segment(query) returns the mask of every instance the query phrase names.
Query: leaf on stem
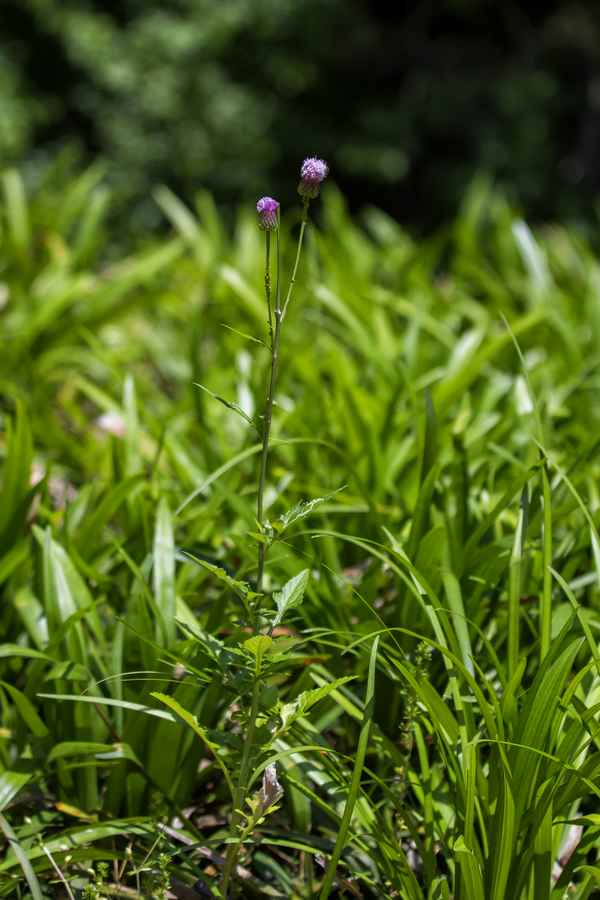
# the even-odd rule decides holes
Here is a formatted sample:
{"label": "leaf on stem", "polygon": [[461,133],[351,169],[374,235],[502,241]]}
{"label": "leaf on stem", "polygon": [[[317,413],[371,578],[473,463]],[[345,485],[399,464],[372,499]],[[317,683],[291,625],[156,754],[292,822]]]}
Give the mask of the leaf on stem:
{"label": "leaf on stem", "polygon": [[221,322],[221,326],[226,328],[239,335],[247,339],[252,341],[263,345],[268,347],[268,344],[264,340],[243,332],[237,330]]}
{"label": "leaf on stem", "polygon": [[228,575],[226,571],[222,568],[212,564],[190,551],[182,550],[181,552],[205,568],[235,591],[242,600],[248,612],[251,613],[249,602],[263,595],[262,594],[251,591],[248,582],[238,581]]}
{"label": "leaf on stem", "polygon": [[276,520],[273,524],[273,528],[277,533],[277,538],[289,526],[297,521],[306,517],[321,505],[341,491],[345,489],[347,485],[344,486],[320,498],[316,498],[310,501],[302,500]]}
{"label": "leaf on stem", "polygon": [[275,805],[283,794],[283,789],[277,778],[276,763],[274,762],[267,766],[263,774],[263,783],[262,788],[251,797],[247,798],[247,804],[250,808],[252,814],[244,831],[245,836],[252,829],[261,823],[266,813],[276,811],[279,807]]}
{"label": "leaf on stem", "polygon": [[247,652],[256,658],[259,664],[262,658],[263,654],[267,652],[273,643],[273,640],[270,636],[262,634],[258,634],[245,641],[242,646]]}
{"label": "leaf on stem", "polygon": [[277,607],[277,613],[274,619],[271,627],[273,628],[279,625],[287,611],[300,605],[303,601],[310,573],[310,569],[305,569],[301,573],[290,580],[286,583],[281,591],[273,594],[273,598]]}
{"label": "leaf on stem", "polygon": [[342,685],[350,681],[354,680],[357,676],[341,677],[333,682],[325,685],[319,688],[301,693],[293,702],[283,706],[279,713],[282,724],[274,736],[275,737],[288,729],[295,720],[301,716],[306,714],[311,707]]}
{"label": "leaf on stem", "polygon": [[225,399],[217,395],[199,383],[194,383],[194,385],[199,387],[204,391],[230,409],[236,412],[245,420],[255,428],[260,435],[260,430],[253,420],[244,412],[240,406],[233,402],[225,400]]}
{"label": "leaf on stem", "polygon": [[176,621],[180,628],[203,647],[207,654],[218,663],[225,673],[228,674],[227,665],[236,660],[236,655],[233,651],[226,648],[222,642],[209,633],[204,631],[197,625],[189,621],[176,618]]}

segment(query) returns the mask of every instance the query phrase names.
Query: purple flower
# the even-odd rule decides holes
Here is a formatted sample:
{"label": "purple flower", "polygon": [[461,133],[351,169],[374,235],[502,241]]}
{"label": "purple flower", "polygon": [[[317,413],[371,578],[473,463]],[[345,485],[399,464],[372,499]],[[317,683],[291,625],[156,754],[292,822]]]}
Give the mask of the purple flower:
{"label": "purple flower", "polygon": [[259,226],[262,230],[273,231],[277,231],[277,216],[278,202],[270,197],[264,197],[257,203],[257,211],[261,213],[261,217]]}
{"label": "purple flower", "polygon": [[329,169],[327,163],[323,160],[314,157],[305,159],[301,169],[301,180],[298,189],[299,194],[305,198],[316,198],[319,193],[320,182],[327,176]]}

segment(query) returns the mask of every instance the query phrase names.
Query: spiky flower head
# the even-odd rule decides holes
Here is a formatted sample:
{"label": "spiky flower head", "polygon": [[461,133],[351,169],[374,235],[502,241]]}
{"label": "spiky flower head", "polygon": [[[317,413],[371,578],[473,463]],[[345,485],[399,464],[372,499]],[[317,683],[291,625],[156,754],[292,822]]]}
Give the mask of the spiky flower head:
{"label": "spiky flower head", "polygon": [[305,159],[301,169],[301,180],[297,190],[302,197],[312,199],[317,197],[319,193],[320,183],[328,174],[329,168],[327,164],[324,160],[315,157]]}
{"label": "spiky flower head", "polygon": [[261,217],[259,226],[262,230],[273,231],[277,231],[277,214],[278,202],[270,197],[264,197],[257,203],[257,211],[261,213]]}

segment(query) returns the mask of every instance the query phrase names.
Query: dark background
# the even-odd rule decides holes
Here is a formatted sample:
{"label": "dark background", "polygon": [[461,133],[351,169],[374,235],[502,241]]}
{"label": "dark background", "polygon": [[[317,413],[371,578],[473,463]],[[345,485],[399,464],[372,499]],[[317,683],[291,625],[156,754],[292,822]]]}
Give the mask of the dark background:
{"label": "dark background", "polygon": [[82,162],[97,154],[106,162],[109,180],[123,207],[139,215],[154,183],[163,182],[189,200],[199,186],[210,188],[223,205],[268,194],[292,203],[300,164],[305,155],[324,156],[355,212],[367,203],[377,204],[401,221],[426,231],[454,214],[464,189],[477,171],[487,171],[529,217],[594,220],[600,173],[600,15],[597,4],[507,0],[424,0],[384,3],[379,0],[41,0],[0,0],[0,153],[4,164],[24,161],[32,173],[64,147],[78,146]]}

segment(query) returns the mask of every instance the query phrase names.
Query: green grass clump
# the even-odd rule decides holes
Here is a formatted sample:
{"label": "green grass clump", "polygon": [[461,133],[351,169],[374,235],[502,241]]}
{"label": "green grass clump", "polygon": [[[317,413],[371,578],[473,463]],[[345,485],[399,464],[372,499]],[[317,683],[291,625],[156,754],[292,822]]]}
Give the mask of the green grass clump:
{"label": "green grass clump", "polygon": [[[324,883],[327,858],[340,856],[332,890],[347,896],[477,900],[586,898],[597,884],[599,739],[599,442],[598,373],[600,265],[588,242],[574,230],[550,225],[533,232],[488,185],[475,182],[453,226],[416,244],[398,225],[373,208],[355,225],[335,188],[323,192],[317,230],[310,222],[281,352],[264,514],[273,522],[291,507],[346,487],[285,533],[265,558],[264,601],[304,570],[310,570],[303,606],[276,633],[291,638],[289,659],[268,669],[260,708],[261,729],[319,687],[323,697],[271,744],[262,731],[253,758],[254,781],[275,757],[284,793],[277,810],[252,827],[241,845],[236,890],[242,897],[316,898]],[[226,579],[255,583],[255,522],[260,442],[252,425],[196,387],[199,382],[257,419],[265,406],[268,353],[242,334],[267,339],[262,239],[254,211],[241,210],[231,235],[206,193],[189,209],[163,187],[154,194],[172,229],[163,239],[149,238],[117,260],[104,223],[110,202],[94,168],[62,186],[50,179],[27,199],[17,171],[2,174],[0,388],[2,400],[0,528],[1,641],[0,826],[8,843],[0,869],[0,896],[55,897],[68,881],[75,897],[126,887],[143,897],[180,884],[215,884],[228,846],[229,785],[222,768],[236,768],[248,696],[225,679],[232,654],[250,635]],[[300,209],[281,220],[284,248],[300,222]]]}

